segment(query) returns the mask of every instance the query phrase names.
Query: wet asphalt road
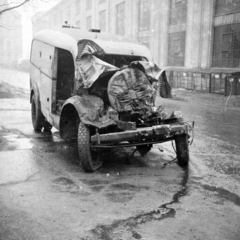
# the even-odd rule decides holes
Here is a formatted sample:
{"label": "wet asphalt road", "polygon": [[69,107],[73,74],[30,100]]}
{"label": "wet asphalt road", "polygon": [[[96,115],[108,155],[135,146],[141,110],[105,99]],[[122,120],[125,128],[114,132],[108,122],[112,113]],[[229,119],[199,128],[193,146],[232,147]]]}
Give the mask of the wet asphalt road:
{"label": "wet asphalt road", "polygon": [[94,174],[87,174],[79,167],[78,156],[75,141],[62,141],[55,130],[52,134],[42,133],[34,133],[31,125],[30,110],[30,105],[26,95],[16,98],[0,98],[0,235],[0,239],[7,240],[18,239],[63,239],[124,239],[221,239],[240,240],[240,110],[240,98],[231,97],[227,103],[227,98],[221,95],[197,93],[181,90],[177,90],[173,99],[157,99],[158,104],[164,104],[169,113],[173,110],[181,110],[186,120],[195,121],[194,141],[190,149],[191,162],[189,168],[183,169],[174,163],[163,168],[163,164],[175,158],[175,154],[170,144],[155,145],[151,152],[144,158],[140,157],[137,153],[131,158],[132,149],[126,149],[116,150],[105,156],[104,166]]}

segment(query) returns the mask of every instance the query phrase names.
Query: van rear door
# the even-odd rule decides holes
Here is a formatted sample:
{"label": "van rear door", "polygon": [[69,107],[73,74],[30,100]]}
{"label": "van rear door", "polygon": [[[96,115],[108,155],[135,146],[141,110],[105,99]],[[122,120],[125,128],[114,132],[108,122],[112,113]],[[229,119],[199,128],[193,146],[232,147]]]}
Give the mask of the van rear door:
{"label": "van rear door", "polygon": [[52,84],[53,72],[52,68],[54,56],[54,52],[55,48],[54,47],[42,42],[38,41],[39,40],[34,40],[32,47],[32,54],[31,59],[35,66],[39,69],[40,73],[40,77],[37,82],[40,94],[41,109],[43,114],[50,123],[52,122],[50,116],[51,111],[52,93]]}

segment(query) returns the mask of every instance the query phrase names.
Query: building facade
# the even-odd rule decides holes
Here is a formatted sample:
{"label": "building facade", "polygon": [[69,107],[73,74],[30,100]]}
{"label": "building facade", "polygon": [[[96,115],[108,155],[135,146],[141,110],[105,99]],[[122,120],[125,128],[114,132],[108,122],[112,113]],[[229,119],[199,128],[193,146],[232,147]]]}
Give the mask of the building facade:
{"label": "building facade", "polygon": [[192,69],[233,68],[239,68],[240,64],[240,0],[137,0],[63,0],[49,11],[34,19],[34,33],[45,28],[52,28],[59,27],[65,23],[83,29],[99,28],[104,32],[109,32],[127,36],[140,42],[149,47],[157,64],[162,67],[176,67]]}
{"label": "building facade", "polygon": [[[0,15],[0,64],[3,65],[9,66],[13,63],[17,61],[18,59],[23,57],[22,36],[22,19],[21,15],[17,12],[13,10],[9,11],[7,11],[1,14]],[[5,1],[0,1],[0,4],[3,5]]]}

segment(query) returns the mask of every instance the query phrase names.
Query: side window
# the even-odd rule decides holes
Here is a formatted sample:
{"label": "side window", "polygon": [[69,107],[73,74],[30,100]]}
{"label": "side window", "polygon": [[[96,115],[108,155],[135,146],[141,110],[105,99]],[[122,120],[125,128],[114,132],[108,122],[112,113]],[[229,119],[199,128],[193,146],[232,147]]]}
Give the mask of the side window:
{"label": "side window", "polygon": [[64,100],[70,97],[73,92],[74,78],[74,63],[72,54],[68,51],[63,49],[57,48],[58,53],[57,72],[57,96],[57,100]]}
{"label": "side window", "polygon": [[54,54],[54,47],[41,42],[36,40],[34,40],[32,45],[31,56],[31,63],[32,63],[37,67],[46,75],[51,78],[52,78],[52,65]]}

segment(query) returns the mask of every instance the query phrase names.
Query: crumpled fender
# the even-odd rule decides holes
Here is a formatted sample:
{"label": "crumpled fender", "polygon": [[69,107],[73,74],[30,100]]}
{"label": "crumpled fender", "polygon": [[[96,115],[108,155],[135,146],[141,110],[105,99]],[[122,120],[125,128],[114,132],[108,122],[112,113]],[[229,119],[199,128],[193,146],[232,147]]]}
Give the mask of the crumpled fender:
{"label": "crumpled fender", "polygon": [[154,88],[155,89],[159,88],[159,93],[162,98],[170,98],[172,97],[171,88],[166,75],[165,69],[160,69],[156,64],[152,62],[142,61],[135,61],[131,63],[130,66],[135,67],[143,71],[148,76],[151,83]]}
{"label": "crumpled fender", "polygon": [[96,96],[90,95],[84,95],[82,96],[74,96],[70,98],[66,101],[62,107],[62,112],[67,105],[70,104],[74,106],[77,112],[80,119],[84,124],[93,126],[99,128],[103,128],[111,125],[115,125],[117,123],[116,122],[110,119],[107,115],[103,115],[104,111],[104,103],[102,99]]}

